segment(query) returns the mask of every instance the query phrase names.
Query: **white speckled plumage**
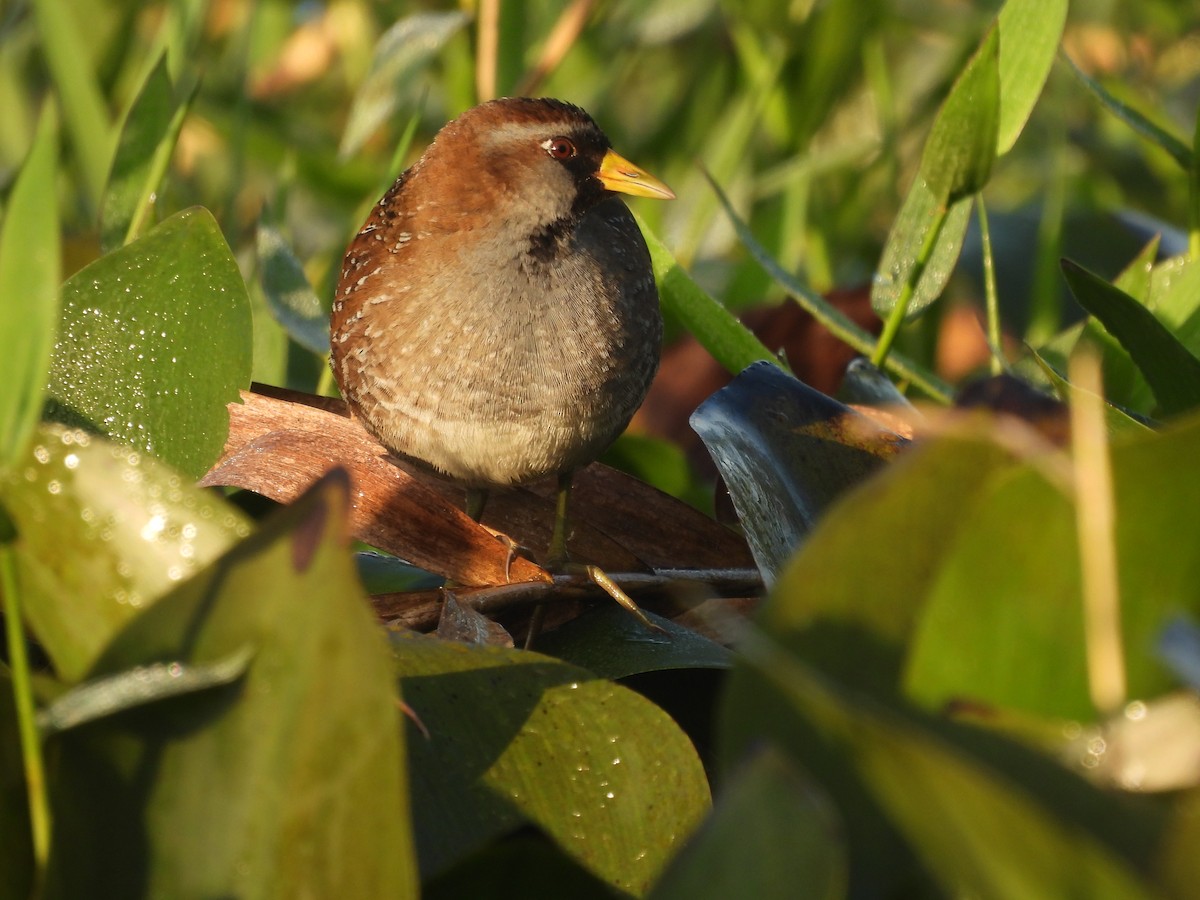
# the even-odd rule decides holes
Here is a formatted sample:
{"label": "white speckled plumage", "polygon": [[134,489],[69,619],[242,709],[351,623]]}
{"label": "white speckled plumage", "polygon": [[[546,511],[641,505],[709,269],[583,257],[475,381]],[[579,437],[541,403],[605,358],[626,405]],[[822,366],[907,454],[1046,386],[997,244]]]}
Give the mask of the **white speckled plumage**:
{"label": "white speckled plumage", "polygon": [[[332,365],[343,394],[365,426],[392,452],[429,466],[468,486],[510,485],[570,471],[596,458],[623,430],[644,397],[658,363],[662,326],[648,252],[628,208],[585,169],[598,167],[610,144],[582,110],[554,101],[505,99],[474,108],[446,126],[421,158],[385,195],[347,251],[332,315]],[[543,146],[563,136],[579,147],[579,159],[567,166]]]}

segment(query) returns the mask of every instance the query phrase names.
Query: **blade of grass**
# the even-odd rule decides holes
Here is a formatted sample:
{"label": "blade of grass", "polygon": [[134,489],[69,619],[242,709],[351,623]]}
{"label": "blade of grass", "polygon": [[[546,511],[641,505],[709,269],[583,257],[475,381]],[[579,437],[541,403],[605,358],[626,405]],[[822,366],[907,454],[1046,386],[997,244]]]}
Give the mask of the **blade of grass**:
{"label": "blade of grass", "polygon": [[[870,355],[876,344],[874,337],[861,328],[846,316],[783,269],[759,243],[747,225],[735,212],[728,198],[713,178],[706,171],[705,175],[734,227],[739,238],[759,264],[767,271],[778,284],[795,297],[798,303],[837,338],[864,355]],[[886,361],[886,368],[896,376],[911,383],[929,397],[948,404],[951,394],[950,388],[934,374],[897,354],[891,354]]]}
{"label": "blade of grass", "polygon": [[33,5],[43,49],[61,101],[66,128],[70,135],[76,161],[79,167],[87,202],[93,214],[99,209],[114,144],[114,132],[97,79],[87,62],[90,58],[80,28],[81,22],[61,0],[34,0]]}
{"label": "blade of grass", "polygon": [[767,360],[780,366],[780,360],[724,306],[695,283],[674,256],[642,219],[635,215],[650,252],[655,277],[659,285],[661,305],[667,318],[680,322],[730,374],[737,374],[754,362]]}
{"label": "blade of grass", "polygon": [[1089,347],[1071,360],[1070,380],[1083,389],[1072,395],[1070,411],[1075,484],[1074,499],[1080,568],[1081,593],[1083,597],[1088,685],[1093,705],[1102,716],[1115,714],[1126,702],[1126,676],[1120,617],[1119,582],[1114,534],[1115,528],[1113,486],[1105,423],[1102,378],[1099,355]]}
{"label": "blade of grass", "polygon": [[982,195],[978,194],[976,198],[980,232],[987,321],[987,331],[991,352],[990,368],[993,375],[998,375],[1003,372],[1005,364],[1002,348],[1002,340],[994,262],[988,217]]}
{"label": "blade of grass", "polygon": [[1187,173],[1193,168],[1192,152],[1184,142],[1149,120],[1146,116],[1117,99],[1098,82],[1082,71],[1066,53],[1060,53],[1061,57],[1075,76],[1100,102],[1107,110],[1127,124],[1137,133],[1162,149],[1174,159]]}
{"label": "blade of grass", "polygon": [[34,705],[31,672],[27,655],[15,560],[10,544],[3,542],[0,546],[0,591],[2,595],[8,656],[26,784],[35,867],[34,896],[41,895],[36,886],[42,884],[49,855],[51,828],[44,767]]}
{"label": "blade of grass", "polygon": [[48,103],[42,114],[34,142],[12,190],[0,232],[0,333],[12,336],[0,361],[0,460],[0,471],[15,463],[24,450],[40,417],[59,313],[59,286],[61,277],[59,220],[55,184],[58,137],[58,118],[55,105]]}

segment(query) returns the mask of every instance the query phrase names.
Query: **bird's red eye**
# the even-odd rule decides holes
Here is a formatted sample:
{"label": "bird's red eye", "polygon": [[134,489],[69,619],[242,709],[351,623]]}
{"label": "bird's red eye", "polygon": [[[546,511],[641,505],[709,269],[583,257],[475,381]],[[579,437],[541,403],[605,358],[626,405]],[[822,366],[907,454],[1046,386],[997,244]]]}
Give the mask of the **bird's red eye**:
{"label": "bird's red eye", "polygon": [[557,137],[546,141],[542,145],[551,157],[559,160],[563,160],[571,158],[575,156],[577,152],[575,144],[570,140],[564,137]]}

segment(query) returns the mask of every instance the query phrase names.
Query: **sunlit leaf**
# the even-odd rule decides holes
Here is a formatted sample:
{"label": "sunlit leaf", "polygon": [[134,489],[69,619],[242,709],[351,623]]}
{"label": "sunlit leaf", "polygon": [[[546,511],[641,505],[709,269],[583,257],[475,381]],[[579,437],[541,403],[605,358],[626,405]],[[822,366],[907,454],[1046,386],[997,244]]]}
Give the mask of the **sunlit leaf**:
{"label": "sunlit leaf", "polygon": [[0,492],[19,534],[16,550],[29,625],[62,679],[71,682],[80,679],[115,634],[131,618],[248,533],[249,524],[245,517],[215,494],[199,489],[152,457],[84,432],[44,425],[22,463],[0,481]]}
{"label": "sunlit leaf", "polygon": [[574,666],[532,652],[447,643],[417,636],[397,636],[393,640],[404,698],[429,733],[425,739],[413,725],[409,731],[414,823],[423,875],[435,875],[495,837],[530,822],[550,836],[565,853],[611,885],[641,897],[708,808],[708,785],[692,743],[664,712],[639,695]]}
{"label": "sunlit leaf", "polygon": [[1066,19],[1069,0],[1007,0],[997,19],[1000,38],[999,58],[1000,100],[997,152],[1002,156],[1012,148],[1040,95],[1054,61]]}
{"label": "sunlit leaf", "polygon": [[994,26],[956,81],[940,110],[925,145],[917,178],[924,181],[938,207],[948,207],[982,189],[988,178],[997,153],[997,136],[1000,118],[999,31]]}
{"label": "sunlit leaf", "polygon": [[59,407],[57,415],[152,453],[191,477],[200,477],[220,454],[228,431],[227,403],[238,400],[238,389],[249,385],[252,337],[249,304],[240,271],[213,217],[205,210],[196,208],[176,214],[130,245],[105,256],[73,275],[63,287],[63,307],[51,369],[50,392]]}
{"label": "sunlit leaf", "polygon": [[46,105],[35,141],[9,196],[0,234],[0,333],[11,336],[0,361],[0,471],[13,464],[25,450],[41,413],[46,379],[58,319],[60,271],[60,241],[55,180],[58,134],[55,107]]}
{"label": "sunlit leaf", "polygon": [[1072,292],[1078,302],[1098,319],[1129,353],[1148,381],[1163,414],[1168,416],[1200,406],[1200,360],[1179,342],[1150,311],[1116,287],[1068,260],[1063,260],[1063,271]]}
{"label": "sunlit leaf", "polygon": [[50,897],[104,896],[218,897],[311,896],[351,898],[417,897],[417,875],[409,824],[402,733],[387,648],[358,589],[347,545],[346,521],[349,487],[344,475],[325,479],[313,492],[128,624],[89,673],[92,678],[115,675],[162,659],[209,667],[251,647],[255,655],[247,673],[235,683],[161,701],[59,734],[52,741],[55,764],[50,773],[55,828],[46,895]]}

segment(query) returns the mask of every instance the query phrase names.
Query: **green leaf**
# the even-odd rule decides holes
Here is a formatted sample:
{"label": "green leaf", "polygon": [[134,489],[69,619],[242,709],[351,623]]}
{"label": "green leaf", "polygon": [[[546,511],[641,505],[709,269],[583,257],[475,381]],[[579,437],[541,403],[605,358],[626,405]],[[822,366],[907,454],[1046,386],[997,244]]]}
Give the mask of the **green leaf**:
{"label": "green leaf", "polygon": [[35,141],[11,191],[0,232],[0,333],[11,336],[0,359],[0,472],[14,464],[26,449],[40,416],[58,316],[60,269],[60,241],[57,198],[55,189],[58,134],[56,108],[48,104],[43,113]]}
{"label": "green leaf", "polygon": [[700,405],[688,421],[705,444],[724,479],[758,567],[769,586],[806,535],[836,498],[876,470],[902,446],[904,441],[843,404],[815,390],[773,366],[757,362]]}
{"label": "green leaf", "polygon": [[301,264],[279,232],[270,225],[260,222],[257,233],[257,250],[262,288],[271,310],[277,321],[284,327],[291,338],[310,351],[322,356],[328,354],[330,345],[329,328],[329,314],[312,288]]}
{"label": "green leaf", "polygon": [[1015,143],[1041,93],[1052,66],[1065,24],[1069,0],[1007,0],[997,19],[1000,38],[999,56],[1000,108],[997,142],[997,155],[1006,154]]}
{"label": "green leaf", "polygon": [[[969,196],[945,209],[922,179],[918,178],[913,184],[891,228],[871,289],[871,305],[881,317],[889,317],[907,287],[912,292],[906,307],[906,317],[916,317],[940,296],[954,271],[969,222],[973,201]],[[888,356],[887,365],[891,368],[895,353]]]}
{"label": "green leaf", "polygon": [[651,900],[724,900],[731,897],[752,897],[756,900],[835,900],[846,895],[846,849],[838,814],[820,788],[802,776],[788,758],[772,746],[756,754],[733,773],[717,799],[712,814],[675,859],[653,891]]}
{"label": "green leaf", "polygon": [[130,242],[142,231],[142,225],[169,166],[190,102],[179,103],[168,72],[165,52],[148,74],[128,114],[121,131],[101,209],[101,246],[106,253]]}
{"label": "green leaf", "polygon": [[662,633],[650,632],[629,613],[613,604],[604,604],[540,637],[536,645],[539,652],[555,657],[609,679],[617,679],[648,672],[699,668],[726,669],[732,664],[732,656],[729,650],[706,637],[665,618],[646,612],[647,617],[662,629]]}
{"label": "green leaf", "polygon": [[158,456],[190,477],[197,478],[220,456],[228,431],[227,403],[238,401],[238,390],[249,385],[252,337],[249,303],[240,271],[213,217],[205,210],[196,207],[169,218],[137,241],[92,263],[70,278],[63,289],[63,311],[51,370],[50,393],[59,406],[57,414]]}
{"label": "green leaf", "polygon": [[775,356],[723,305],[702,289],[682,267],[669,250],[642,219],[635,215],[650,253],[663,311],[668,319],[681,323],[717,361],[733,375],[759,359],[777,362]]}
{"label": "green leaf", "polygon": [[1062,57],[1071,71],[1076,77],[1108,111],[1127,124],[1137,133],[1162,149],[1169,155],[1186,171],[1190,171],[1192,166],[1192,151],[1184,142],[1152,122],[1142,114],[1117,99],[1098,82],[1082,71],[1069,56],[1063,53]]}
{"label": "green leaf", "polygon": [[349,487],[344,474],[328,477],[203,572],[139,615],[110,645],[89,675],[102,678],[166,659],[210,667],[250,646],[256,654],[249,670],[238,683],[162,701],[55,736],[51,779],[55,829],[46,896],[264,897],[415,898],[419,890],[408,820],[402,733],[387,648],[358,588],[346,542]]}
{"label": "green leaf", "polygon": [[396,662],[405,699],[429,734],[423,738],[414,726],[409,729],[414,825],[424,877],[443,871],[495,837],[530,822],[544,832],[569,856],[618,890],[641,897],[701,818],[709,804],[707,781],[691,741],[663,711],[637,694],[581,669],[533,652],[449,643],[414,635],[394,635]]}
{"label": "green leaf", "polygon": [[424,82],[422,74],[445,44],[468,23],[469,18],[464,12],[416,13],[399,20],[380,39],[376,46],[368,75],[356,92],[347,119],[338,154],[343,159],[356,153],[379,126],[405,104],[415,101]]}
{"label": "green leaf", "polygon": [[[737,215],[727,197],[716,182],[710,179],[711,184],[743,244],[759,264],[778,284],[795,297],[798,304],[812,315],[836,337],[860,353],[869,355],[874,347],[875,338],[786,271],[755,238],[748,225]],[[886,368],[899,378],[910,382],[929,397],[948,402],[950,395],[949,388],[936,376],[894,352],[887,359]]]}
{"label": "green leaf", "polygon": [[[1147,425],[1105,400],[1104,405],[1106,428],[1110,436],[1133,433],[1144,433],[1150,430]],[[1072,384],[1043,357],[1037,351],[1031,350],[1031,355],[1060,396],[1070,404],[1074,402],[1077,395],[1086,392]]]}
{"label": "green leaf", "polygon": [[[923,880],[902,859],[882,856],[893,827],[940,888],[939,894],[996,897],[1082,896],[1111,898],[1156,896],[1143,876],[1154,861],[1154,841],[1162,822],[1153,810],[1134,807],[1087,784],[1054,761],[1016,743],[913,712],[886,691],[852,689],[809,664],[793,642],[755,632],[740,645],[746,663],[734,671],[724,708],[727,752],[744,751],[764,740],[774,740],[830,788],[846,819],[852,847],[863,852],[851,864],[849,895],[893,896]],[[844,658],[836,668],[843,673],[879,649],[867,642],[853,660]],[[794,594],[778,601],[798,612],[804,598]],[[855,843],[874,832],[874,844]]]}
{"label": "green leaf", "polygon": [[[923,608],[907,662],[906,684],[911,695],[935,709],[960,697],[1049,717],[1087,719],[1094,714],[1089,696],[1075,508],[1061,489],[1048,482],[1037,460],[995,468],[983,476],[980,492],[955,504],[962,521],[949,551],[934,563],[921,565]],[[1166,618],[1181,611],[1200,612],[1193,584],[1200,558],[1200,549],[1187,539],[1200,497],[1200,421],[1194,417],[1166,430],[1127,437],[1110,447],[1116,512],[1115,545],[1128,696],[1150,698],[1172,687],[1173,679],[1152,651]],[[908,489],[947,491],[954,486],[923,465],[923,475]],[[912,576],[905,572],[891,582],[897,592],[913,596]]]}
{"label": "green leaf", "polygon": [[90,64],[91,57],[81,30],[84,19],[64,0],[36,0],[32,4],[41,45],[62,105],[65,124],[80,172],[85,197],[90,211],[98,210],[113,149],[114,130],[108,114],[99,79]]}
{"label": "green leaf", "polygon": [[925,183],[938,207],[946,207],[981,190],[987,181],[997,153],[997,138],[1000,119],[999,29],[993,27],[956,81],[940,110],[925,145],[918,175]]}
{"label": "green leaf", "polygon": [[1187,350],[1150,311],[1116,287],[1068,260],[1062,262],[1064,274],[1074,297],[1084,308],[1098,319],[1129,353],[1147,380],[1164,415],[1169,416],[1200,406],[1200,359]]}
{"label": "green leaf", "polygon": [[211,663],[194,666],[176,661],[140,665],[130,670],[89,680],[58,696],[38,716],[38,726],[46,737],[152,703],[235,683],[245,674],[253,658],[253,652],[248,648],[242,648],[229,656]]}
{"label": "green leaf", "polygon": [[43,425],[26,457],[8,476],[0,476],[0,496],[19,533],[16,547],[26,618],[61,679],[70,683],[81,679],[118,630],[141,611],[249,532],[249,520],[217,495],[195,487],[152,457],[84,432]]}
{"label": "green leaf", "polygon": [[1155,235],[1113,281],[1113,285],[1143,305],[1149,306],[1154,269],[1162,237]]}

